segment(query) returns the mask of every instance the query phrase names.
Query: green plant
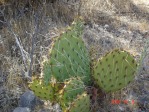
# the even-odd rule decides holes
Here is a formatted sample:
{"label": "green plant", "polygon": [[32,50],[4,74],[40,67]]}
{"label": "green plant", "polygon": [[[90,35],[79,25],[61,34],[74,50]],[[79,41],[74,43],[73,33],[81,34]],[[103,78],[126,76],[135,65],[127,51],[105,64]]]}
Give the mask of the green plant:
{"label": "green plant", "polygon": [[63,110],[67,110],[67,108],[69,108],[71,103],[76,99],[77,99],[78,95],[82,94],[85,90],[85,86],[82,80],[78,78],[72,78],[70,79],[64,83],[65,85],[63,89],[61,91],[59,96],[61,97],[59,97],[60,101],[59,99],[62,109]]}
{"label": "green plant", "polygon": [[83,93],[80,95],[79,94],[75,100],[74,98],[74,100],[70,105],[70,107],[63,111],[66,112],[90,112],[90,96],[85,92]]}
{"label": "green plant", "polygon": [[85,47],[84,43],[81,38],[82,33],[83,29],[83,25],[81,22],[75,23],[74,21],[74,23],[71,28],[71,29],[64,33],[59,37],[54,42],[49,54],[50,59],[46,62],[44,64],[44,71],[43,69],[44,75],[44,79],[47,84],[51,78],[52,77],[56,78],[58,82],[63,82],[67,79],[73,77],[78,76],[88,85],[90,82],[90,61],[88,52]]}
{"label": "green plant", "polygon": [[124,87],[134,79],[134,75],[136,71],[137,67],[137,64],[132,56],[127,52],[123,50],[122,50],[117,49],[113,51],[104,56],[103,58],[99,60],[95,66],[93,72],[94,70],[93,76],[97,85],[98,85],[106,92],[111,92],[116,91]]}
{"label": "green plant", "polygon": [[35,76],[32,77],[32,82],[30,82],[28,86],[29,86],[29,88],[33,91],[36,96],[44,100],[49,100],[54,103],[56,101],[57,101],[59,94],[59,92],[62,88],[63,90],[64,83],[50,82],[46,85],[43,80],[42,78],[39,78]]}
{"label": "green plant", "polygon": [[48,85],[45,85],[43,82],[43,80],[36,78],[35,77],[29,85],[29,87],[33,92],[34,90],[34,94],[38,97],[42,99],[47,100],[53,101],[55,99],[54,96],[54,88],[50,82]]}
{"label": "green plant", "polygon": [[[81,37],[83,30],[83,25],[81,21],[75,22],[71,27],[70,27],[68,31],[64,33],[53,42],[53,45],[50,51],[49,56],[50,57],[48,61],[44,62],[43,72],[44,74],[44,80],[40,81],[36,79],[29,87],[34,91],[36,95],[47,100],[55,101],[59,102],[64,112],[90,112],[90,98],[87,94],[85,90],[86,86],[91,86],[91,78],[93,78],[94,82],[102,89],[106,92],[113,92],[118,90],[124,87],[131,82],[134,78],[134,74],[137,69],[137,64],[133,57],[127,52],[123,50],[118,49],[111,51],[113,52],[108,53],[103,57],[94,63],[90,59],[88,51],[87,51],[83,41],[82,41]],[[53,84],[51,80],[56,78],[56,82]]]}

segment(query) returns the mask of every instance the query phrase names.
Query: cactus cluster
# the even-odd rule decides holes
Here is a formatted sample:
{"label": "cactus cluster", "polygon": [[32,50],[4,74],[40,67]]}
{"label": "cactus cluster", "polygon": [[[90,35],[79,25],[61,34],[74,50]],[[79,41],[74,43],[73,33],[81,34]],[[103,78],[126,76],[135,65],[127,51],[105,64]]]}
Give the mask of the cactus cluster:
{"label": "cactus cluster", "polygon": [[[132,81],[137,68],[137,64],[132,55],[124,50],[117,49],[107,54],[98,60],[95,64],[91,64],[91,61],[89,57],[89,54],[81,38],[83,30],[83,25],[81,21],[74,23],[70,29],[55,40],[54,41],[49,53],[49,60],[44,63],[43,71],[44,75],[44,80],[34,79],[33,81],[29,86],[31,90],[33,90],[38,97],[48,100],[52,101],[56,101],[60,104],[63,111],[66,112],[90,112],[90,95],[87,94],[86,90],[86,86],[91,86],[92,79],[94,80],[95,84],[99,86],[103,90],[106,92],[113,92],[118,90],[124,87]],[[51,83],[52,78],[56,79],[55,84]]]}
{"label": "cactus cluster", "polygon": [[[56,84],[49,83],[48,85],[44,84],[42,80],[38,78],[34,78],[32,82],[32,83],[29,84],[29,88],[33,91],[34,91],[35,95],[40,98],[44,100],[50,100],[53,104],[56,101],[61,105],[62,111],[67,112],[76,112],[80,110],[80,112],[89,112],[90,108],[90,102],[89,98],[90,98],[85,91],[85,87],[84,83],[81,79],[77,78],[71,78],[67,80],[63,83],[54,83]],[[84,109],[85,107],[85,111]]]}

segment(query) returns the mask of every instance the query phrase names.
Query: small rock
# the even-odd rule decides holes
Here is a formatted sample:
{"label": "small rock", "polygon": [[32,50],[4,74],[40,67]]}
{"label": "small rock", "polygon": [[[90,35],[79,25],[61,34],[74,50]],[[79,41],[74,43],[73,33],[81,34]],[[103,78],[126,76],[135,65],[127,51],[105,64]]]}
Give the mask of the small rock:
{"label": "small rock", "polygon": [[[2,85],[4,81],[3,76],[2,69],[0,67],[0,87]],[[1,63],[0,62],[0,64],[1,64]]]}
{"label": "small rock", "polygon": [[143,104],[147,102],[149,102],[149,97],[147,96],[142,96],[138,98],[139,102]]}
{"label": "small rock", "polygon": [[149,99],[148,95],[146,96],[142,96],[138,98],[138,103],[139,107],[141,110],[145,110],[149,108]]}
{"label": "small rock", "polygon": [[[148,93],[149,91],[149,78],[148,80],[144,80],[144,88]],[[147,79],[147,78],[146,77],[146,79]]]}
{"label": "small rock", "polygon": [[40,109],[39,112],[51,112],[51,110],[49,109]]}
{"label": "small rock", "polygon": [[121,36],[121,32],[116,30],[114,33],[115,36],[116,34],[116,38],[117,37]]}
{"label": "small rock", "polygon": [[19,106],[22,107],[27,107],[33,109],[34,109],[34,108],[36,104],[36,99],[34,93],[32,91],[28,91],[24,93],[20,98]]}
{"label": "small rock", "polygon": [[14,109],[13,112],[31,112],[29,108],[25,107],[18,107]]}
{"label": "small rock", "polygon": [[105,23],[104,28],[109,28],[109,26],[110,25],[106,24]]}
{"label": "small rock", "polygon": [[61,108],[59,104],[55,104],[54,106],[53,104],[53,108],[54,112],[62,112],[61,109]]}

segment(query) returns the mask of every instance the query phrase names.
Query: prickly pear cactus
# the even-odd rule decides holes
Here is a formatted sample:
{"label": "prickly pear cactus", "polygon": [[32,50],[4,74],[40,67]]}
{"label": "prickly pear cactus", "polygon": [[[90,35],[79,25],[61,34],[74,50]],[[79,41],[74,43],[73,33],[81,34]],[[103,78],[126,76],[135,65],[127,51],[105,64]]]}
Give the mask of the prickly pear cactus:
{"label": "prickly pear cactus", "polygon": [[80,79],[76,78],[73,78],[69,79],[69,80],[65,82],[65,85],[63,89],[60,94],[60,98],[58,99],[60,99],[60,103],[62,108],[62,110],[64,110],[69,107],[71,102],[75,99],[76,99],[78,95],[82,94],[85,90],[85,88],[84,84]]}
{"label": "prickly pear cactus", "polygon": [[79,94],[78,98],[73,101],[68,109],[65,109],[67,110],[63,112],[91,112],[90,107],[90,99],[89,95],[88,95],[85,93],[84,93],[80,95]]}
{"label": "prickly pear cactus", "polygon": [[93,76],[97,85],[98,85],[106,92],[112,92],[120,89],[124,87],[128,84],[134,79],[134,75],[137,69],[137,64],[133,57],[127,52],[123,50],[119,50],[117,49],[109,53],[97,62],[96,67],[95,65],[93,72],[94,70]]}
{"label": "prickly pear cactus", "polygon": [[44,75],[44,79],[46,83],[53,77],[57,79],[57,81],[62,82],[66,81],[64,80],[66,79],[77,76],[81,77],[86,84],[89,84],[91,78],[90,77],[90,61],[88,53],[83,41],[82,40],[81,38],[83,29],[83,24],[80,22],[75,22],[77,23],[73,23],[72,27],[66,32],[64,33],[58,38],[54,41],[52,48],[50,51],[49,57],[50,57],[49,61],[45,62],[44,65],[43,69]]}
{"label": "prickly pear cactus", "polygon": [[36,96],[40,98],[45,100],[56,101],[56,99],[58,94],[56,93],[63,87],[59,87],[62,85],[60,84],[54,84],[50,83],[47,85],[44,84],[43,80],[38,78],[34,78],[30,84],[29,83],[29,88],[33,91]]}

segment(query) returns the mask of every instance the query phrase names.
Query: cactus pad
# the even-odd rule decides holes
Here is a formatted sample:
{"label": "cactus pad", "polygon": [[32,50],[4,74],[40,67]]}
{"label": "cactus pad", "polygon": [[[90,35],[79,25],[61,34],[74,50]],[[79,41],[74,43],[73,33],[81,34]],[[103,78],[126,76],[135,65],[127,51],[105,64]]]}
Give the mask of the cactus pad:
{"label": "cactus pad", "polygon": [[34,90],[34,94],[38,97],[45,100],[53,100],[54,98],[54,92],[53,88],[51,84],[49,84],[46,86],[42,83],[43,82],[38,79],[34,79],[32,83],[28,85],[30,86],[29,87],[33,92]]}
{"label": "cactus pad", "polygon": [[60,96],[60,103],[61,105],[63,110],[67,107],[69,107],[69,105],[73,100],[77,98],[78,95],[83,93],[85,88],[84,84],[80,79],[76,78],[71,78],[70,80],[65,82],[65,85]]}
{"label": "cactus pad", "polygon": [[134,75],[137,69],[137,64],[133,57],[127,52],[123,50],[119,50],[117,49],[109,53],[97,62],[96,66],[94,67],[94,71],[93,76],[97,85],[98,85],[106,92],[112,92],[120,89],[124,87],[134,79]]}
{"label": "cactus pad", "polygon": [[64,112],[90,112],[90,99],[89,95],[85,94],[87,93],[82,93],[84,94],[78,96],[78,98],[74,100],[71,104],[70,108],[68,109],[66,109],[68,110]]}
{"label": "cactus pad", "polygon": [[90,62],[89,55],[83,41],[82,41],[81,37],[82,33],[81,33],[83,30],[81,22],[74,24],[71,29],[64,33],[54,41],[52,48],[51,48],[49,56],[50,58],[48,62],[45,62],[44,67],[44,78],[45,82],[48,82],[51,78],[52,77],[56,78],[58,82],[64,82],[66,78],[67,79],[73,77],[78,76],[82,78],[84,82],[88,84],[90,81]]}

